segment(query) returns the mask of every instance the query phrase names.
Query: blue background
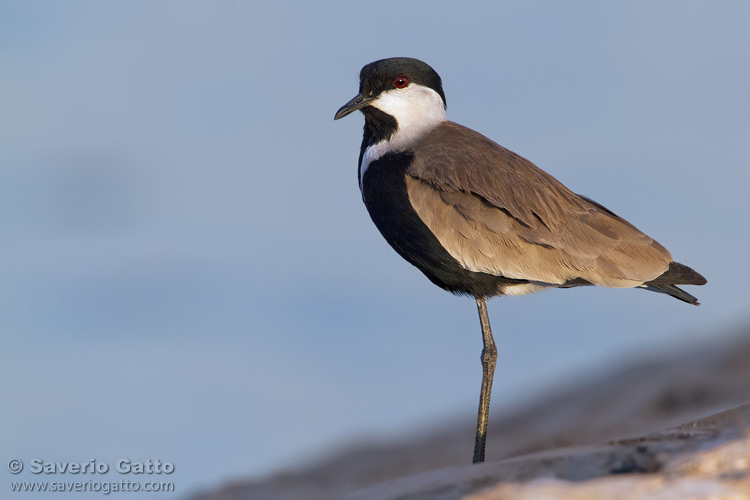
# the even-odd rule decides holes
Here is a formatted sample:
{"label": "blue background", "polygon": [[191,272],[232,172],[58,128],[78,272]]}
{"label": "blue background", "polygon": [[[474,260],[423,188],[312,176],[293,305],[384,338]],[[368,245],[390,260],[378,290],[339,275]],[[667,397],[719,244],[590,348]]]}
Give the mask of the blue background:
{"label": "blue background", "polygon": [[456,419],[474,420],[479,387],[481,338],[474,302],[439,290],[389,248],[370,221],[358,193],[356,170],[362,123],[359,113],[334,123],[333,113],[357,92],[359,67],[378,58],[407,55],[425,60],[443,76],[450,118],[473,128],[535,162],[577,192],[591,197],[636,224],[709,279],[708,287],[690,289],[704,304],[699,308],[643,291],[599,289],[555,290],[524,297],[491,300],[490,313],[500,351],[492,406],[496,415],[581,376],[696,342],[715,342],[748,316],[745,272],[749,243],[750,4],[741,1],[523,2],[223,2],[4,1],[0,6],[0,394],[0,447],[6,459],[67,461],[168,460],[178,468],[172,478],[180,494],[314,460],[321,453],[358,440],[402,436]]}

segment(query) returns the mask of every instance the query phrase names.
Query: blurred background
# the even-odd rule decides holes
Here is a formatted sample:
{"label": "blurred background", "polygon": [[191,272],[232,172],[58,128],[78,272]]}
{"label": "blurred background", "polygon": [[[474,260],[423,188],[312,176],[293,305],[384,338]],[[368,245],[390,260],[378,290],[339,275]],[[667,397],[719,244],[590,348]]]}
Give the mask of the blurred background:
{"label": "blurred background", "polygon": [[160,459],[174,463],[178,495],[314,460],[321,454],[359,440],[411,435],[450,420],[474,421],[479,388],[481,338],[474,300],[452,296],[435,287],[391,250],[371,223],[359,195],[356,166],[363,122],[359,114],[333,123],[333,113],[357,92],[359,68],[372,60],[393,56],[415,56],[431,64],[443,77],[449,116],[532,160],[574,190],[599,201],[668,247],[675,258],[707,276],[709,285],[690,289],[703,303],[698,309],[668,297],[634,290],[578,289],[491,300],[489,310],[500,352],[493,396],[493,414],[512,410],[569,381],[694,342],[722,342],[722,333],[749,319],[743,271],[750,246],[748,133],[750,124],[750,4],[741,1],[529,2],[270,2],[18,1],[0,3],[0,400],[0,446],[4,460],[101,461]]}

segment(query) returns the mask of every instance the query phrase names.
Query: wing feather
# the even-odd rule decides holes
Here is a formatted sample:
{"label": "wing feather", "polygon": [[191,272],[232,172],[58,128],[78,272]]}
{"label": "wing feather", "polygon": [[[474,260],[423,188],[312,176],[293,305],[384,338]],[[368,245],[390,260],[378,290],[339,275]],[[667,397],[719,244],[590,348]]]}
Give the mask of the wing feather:
{"label": "wing feather", "polygon": [[655,278],[667,270],[672,259],[666,249],[623,219],[597,203],[575,194],[554,178],[527,160],[471,130],[451,122],[445,122],[431,131],[416,145],[414,159],[407,172],[407,188],[414,209],[450,254],[469,270],[553,284],[562,284],[579,278],[594,284],[615,287],[633,287]]}

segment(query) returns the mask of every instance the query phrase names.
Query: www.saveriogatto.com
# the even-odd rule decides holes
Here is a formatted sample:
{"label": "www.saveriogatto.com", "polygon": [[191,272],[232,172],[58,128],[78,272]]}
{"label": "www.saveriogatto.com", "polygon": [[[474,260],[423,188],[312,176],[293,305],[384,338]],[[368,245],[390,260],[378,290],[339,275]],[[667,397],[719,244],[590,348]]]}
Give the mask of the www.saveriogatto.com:
{"label": "www.saveriogatto.com", "polygon": [[167,479],[175,470],[174,464],[167,461],[149,459],[144,461],[139,461],[123,458],[110,463],[94,459],[82,462],[72,461],[49,461],[39,458],[34,458],[25,462],[15,457],[8,462],[8,471],[16,476],[25,470],[36,477],[31,480],[10,481],[10,491],[18,493],[43,492],[62,492],[97,493],[107,495],[114,493],[128,493],[139,492],[144,493],[175,492],[175,484]]}

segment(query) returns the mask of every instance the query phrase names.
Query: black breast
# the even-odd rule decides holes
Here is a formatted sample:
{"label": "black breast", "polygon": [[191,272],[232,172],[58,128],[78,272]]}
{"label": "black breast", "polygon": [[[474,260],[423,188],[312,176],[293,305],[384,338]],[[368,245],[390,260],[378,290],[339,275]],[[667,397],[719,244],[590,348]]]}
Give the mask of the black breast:
{"label": "black breast", "polygon": [[373,221],[383,236],[399,255],[422,271],[434,284],[453,293],[477,296],[491,296],[500,294],[504,285],[526,283],[522,280],[513,280],[484,273],[468,271],[461,266],[458,261],[449,254],[419,217],[413,208],[409,199],[406,184],[406,170],[411,162],[412,156],[407,153],[394,154],[390,153],[371,163],[362,178],[362,192],[364,202]]}

